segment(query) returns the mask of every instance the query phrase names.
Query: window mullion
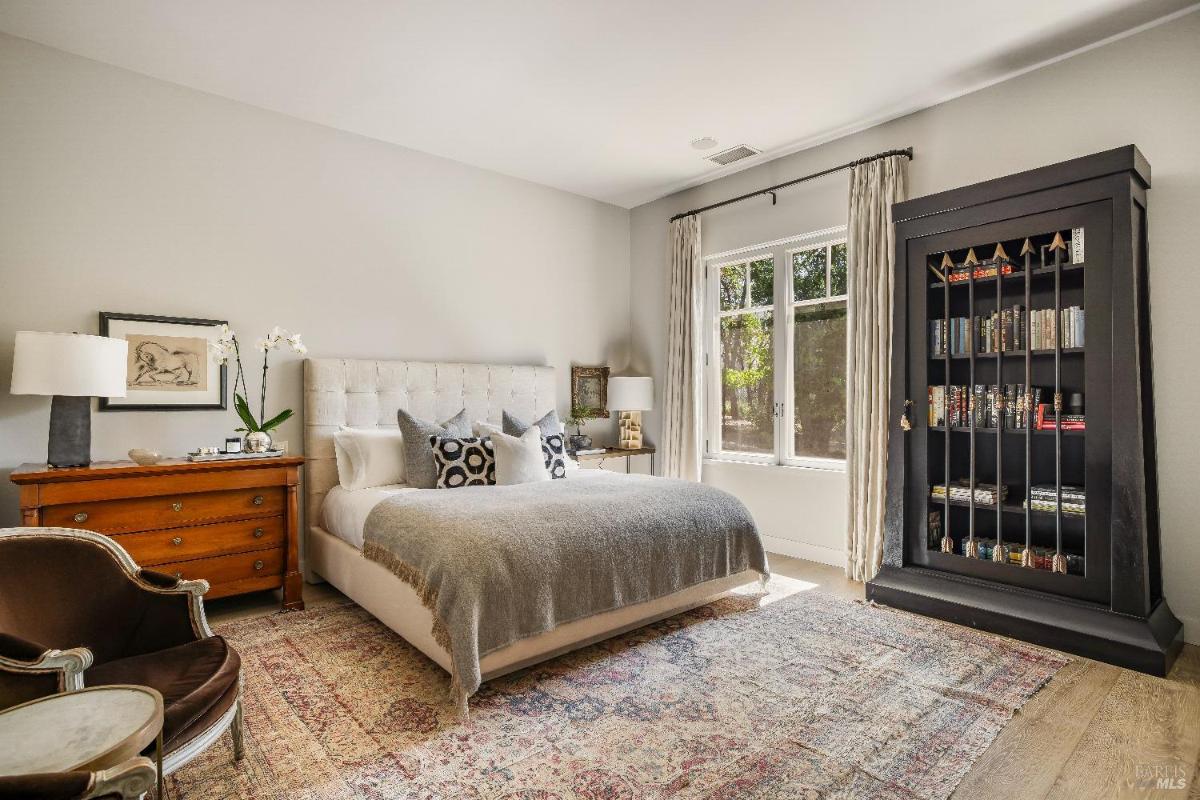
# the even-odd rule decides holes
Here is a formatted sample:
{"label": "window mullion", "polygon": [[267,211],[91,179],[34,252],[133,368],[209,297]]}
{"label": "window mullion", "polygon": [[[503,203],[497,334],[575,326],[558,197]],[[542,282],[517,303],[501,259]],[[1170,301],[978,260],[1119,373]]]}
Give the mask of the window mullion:
{"label": "window mullion", "polygon": [[831,279],[833,254],[832,250],[833,246],[831,242],[825,246],[826,253],[825,264],[826,279],[825,284],[826,294],[826,298],[830,297],[832,293]]}
{"label": "window mullion", "polygon": [[791,408],[789,386],[792,349],[790,330],[790,302],[792,293],[791,266],[788,253],[782,247],[775,255],[776,268],[775,273],[775,345],[773,349],[774,399],[777,412],[774,417],[774,455],[776,464],[784,464],[787,458],[787,428]]}

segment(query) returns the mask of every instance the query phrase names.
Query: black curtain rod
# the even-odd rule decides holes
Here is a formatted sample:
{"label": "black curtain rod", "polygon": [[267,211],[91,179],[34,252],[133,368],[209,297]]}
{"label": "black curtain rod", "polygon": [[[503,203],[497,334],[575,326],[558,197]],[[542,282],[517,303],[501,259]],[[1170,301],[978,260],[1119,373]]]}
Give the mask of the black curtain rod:
{"label": "black curtain rod", "polygon": [[775,205],[775,199],[774,193],[778,190],[817,178],[877,160],[893,156],[903,156],[913,160],[913,148],[909,147],[904,149],[890,150],[866,157],[818,172],[736,197],[678,214],[670,218],[671,222],[755,197],[770,194]]}

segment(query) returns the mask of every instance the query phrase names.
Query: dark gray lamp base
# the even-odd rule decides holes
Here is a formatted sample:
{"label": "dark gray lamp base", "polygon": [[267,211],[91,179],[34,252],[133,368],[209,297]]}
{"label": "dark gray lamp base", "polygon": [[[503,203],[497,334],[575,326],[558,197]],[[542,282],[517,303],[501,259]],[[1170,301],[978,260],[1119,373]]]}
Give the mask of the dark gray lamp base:
{"label": "dark gray lamp base", "polygon": [[49,431],[48,454],[47,462],[54,467],[69,467],[86,466],[91,463],[90,453],[91,433],[90,427],[91,417],[91,397],[53,395]]}

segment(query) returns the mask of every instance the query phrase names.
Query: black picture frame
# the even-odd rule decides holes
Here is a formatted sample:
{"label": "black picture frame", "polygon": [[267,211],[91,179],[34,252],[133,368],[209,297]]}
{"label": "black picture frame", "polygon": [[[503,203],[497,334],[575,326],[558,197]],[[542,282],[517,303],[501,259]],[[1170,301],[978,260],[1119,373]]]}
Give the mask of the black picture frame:
{"label": "black picture frame", "polygon": [[[207,411],[228,409],[228,366],[223,364],[218,365],[219,373],[218,403],[112,403],[109,398],[99,398],[98,411]],[[101,311],[99,315],[99,336],[111,336],[112,322],[125,322],[195,326],[199,328],[217,328],[228,324],[227,320],[177,317],[170,316]],[[203,357],[209,358],[207,351]]]}

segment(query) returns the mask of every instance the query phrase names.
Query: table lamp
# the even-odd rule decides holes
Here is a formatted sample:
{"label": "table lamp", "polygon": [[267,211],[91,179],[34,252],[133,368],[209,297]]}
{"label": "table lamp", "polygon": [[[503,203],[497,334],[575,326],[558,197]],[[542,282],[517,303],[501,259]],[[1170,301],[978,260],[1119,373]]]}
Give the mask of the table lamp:
{"label": "table lamp", "polygon": [[630,450],[643,448],[641,411],[653,409],[653,380],[649,377],[611,377],[608,384],[608,406],[619,412],[619,431],[618,448]]}
{"label": "table lamp", "polygon": [[52,395],[47,462],[54,467],[83,466],[90,464],[91,423],[91,397],[125,397],[128,345],[126,340],[90,335],[18,331],[16,335],[11,390],[11,394]]}

